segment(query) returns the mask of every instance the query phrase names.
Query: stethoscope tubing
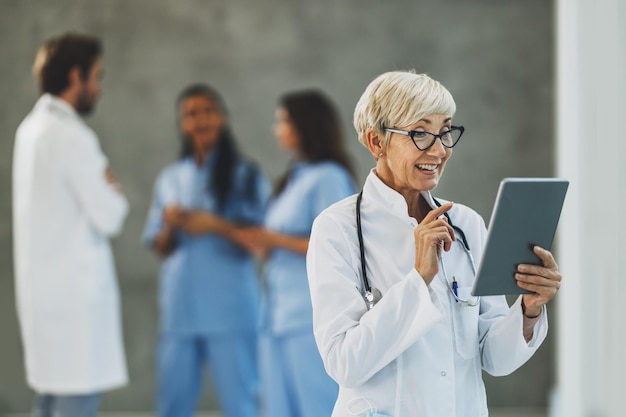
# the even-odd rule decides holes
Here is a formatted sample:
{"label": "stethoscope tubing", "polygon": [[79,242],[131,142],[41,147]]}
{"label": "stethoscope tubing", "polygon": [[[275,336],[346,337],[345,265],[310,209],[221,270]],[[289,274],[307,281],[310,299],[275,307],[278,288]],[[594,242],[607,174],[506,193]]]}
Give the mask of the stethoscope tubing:
{"label": "stethoscope tubing", "polygon": [[[356,214],[357,232],[360,252],[361,266],[361,275],[363,286],[363,296],[368,306],[368,310],[372,308],[378,300],[376,298],[380,299],[380,291],[372,288],[367,277],[364,245],[363,241],[361,217],[361,206],[363,191],[361,190],[357,197],[356,206]],[[457,303],[470,307],[478,305],[481,297],[477,297],[473,300],[464,299],[458,296],[456,288],[450,282],[447,275],[443,261],[443,253],[439,260],[446,285]],[[458,235],[464,251],[468,255],[472,269],[473,274],[476,275],[476,266],[467,241],[465,234],[461,228],[453,224],[448,213],[444,213],[449,225],[453,228]],[[433,200],[439,208],[442,204],[433,197]],[[376,297],[373,292],[377,293]]]}

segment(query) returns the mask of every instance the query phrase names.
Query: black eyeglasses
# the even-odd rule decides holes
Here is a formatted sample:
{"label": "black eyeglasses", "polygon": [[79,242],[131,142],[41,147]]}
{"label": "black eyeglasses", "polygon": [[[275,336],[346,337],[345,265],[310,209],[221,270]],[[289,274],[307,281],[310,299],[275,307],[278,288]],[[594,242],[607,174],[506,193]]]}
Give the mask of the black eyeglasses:
{"label": "black eyeglasses", "polygon": [[443,146],[447,148],[453,148],[458,142],[465,130],[463,126],[451,126],[450,130],[439,134],[423,131],[416,131],[414,130],[408,131],[386,128],[382,128],[387,132],[391,132],[409,136],[417,148],[422,151],[426,151],[433,146],[438,138],[440,139]]}

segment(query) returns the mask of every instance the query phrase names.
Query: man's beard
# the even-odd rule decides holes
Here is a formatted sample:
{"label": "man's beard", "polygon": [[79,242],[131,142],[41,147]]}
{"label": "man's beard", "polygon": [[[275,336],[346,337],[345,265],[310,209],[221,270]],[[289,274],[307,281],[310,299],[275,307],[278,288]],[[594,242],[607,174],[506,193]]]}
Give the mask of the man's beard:
{"label": "man's beard", "polygon": [[96,99],[92,97],[89,93],[85,87],[78,97],[76,105],[76,110],[81,116],[85,116],[91,114],[94,109],[95,105]]}

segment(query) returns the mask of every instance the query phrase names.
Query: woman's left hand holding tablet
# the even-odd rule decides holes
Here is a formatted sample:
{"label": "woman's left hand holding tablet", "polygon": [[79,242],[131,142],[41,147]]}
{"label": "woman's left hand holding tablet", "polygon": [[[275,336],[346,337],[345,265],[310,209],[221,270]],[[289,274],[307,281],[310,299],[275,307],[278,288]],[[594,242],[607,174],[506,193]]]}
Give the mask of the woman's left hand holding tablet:
{"label": "woman's left hand holding tablet", "polygon": [[519,287],[530,291],[533,293],[523,295],[524,314],[528,317],[535,317],[539,315],[543,306],[555,296],[559,289],[561,284],[562,276],[559,271],[558,266],[551,252],[538,246],[534,246],[533,251],[541,260],[543,265],[522,264],[518,265],[518,272],[514,275]]}

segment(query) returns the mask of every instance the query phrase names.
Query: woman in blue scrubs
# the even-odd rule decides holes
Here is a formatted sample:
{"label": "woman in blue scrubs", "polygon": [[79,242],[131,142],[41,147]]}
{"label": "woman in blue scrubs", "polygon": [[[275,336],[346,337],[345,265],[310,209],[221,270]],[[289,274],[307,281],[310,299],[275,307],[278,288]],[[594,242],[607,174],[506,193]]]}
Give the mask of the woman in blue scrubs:
{"label": "woman in blue scrubs", "polygon": [[164,169],[157,178],[143,236],[146,244],[162,257],[159,294],[160,330],[157,354],[157,414],[161,417],[185,417],[193,415],[202,384],[203,365],[208,365],[220,405],[222,415],[226,417],[257,417],[258,374],[256,361],[259,293],[255,259],[237,242],[237,228],[262,223],[270,188],[267,181],[254,164],[242,157],[238,152],[229,126],[224,102],[216,91],[206,85],[192,85],[181,93],[177,103],[178,119],[182,140],[181,158]]}
{"label": "woman in blue scrubs", "polygon": [[258,253],[267,257],[263,273],[266,286],[260,351],[263,413],[264,417],[317,417],[330,415],[338,393],[338,386],[326,373],[314,339],[312,327],[312,309],[306,272],[305,257],[313,221],[323,209],[355,192],[352,170],[343,143],[340,120],[331,102],[319,91],[298,91],[283,96],[279,103],[274,130],[280,146],[292,156],[294,162],[278,182],[269,206],[264,230],[249,231],[248,242]]}

